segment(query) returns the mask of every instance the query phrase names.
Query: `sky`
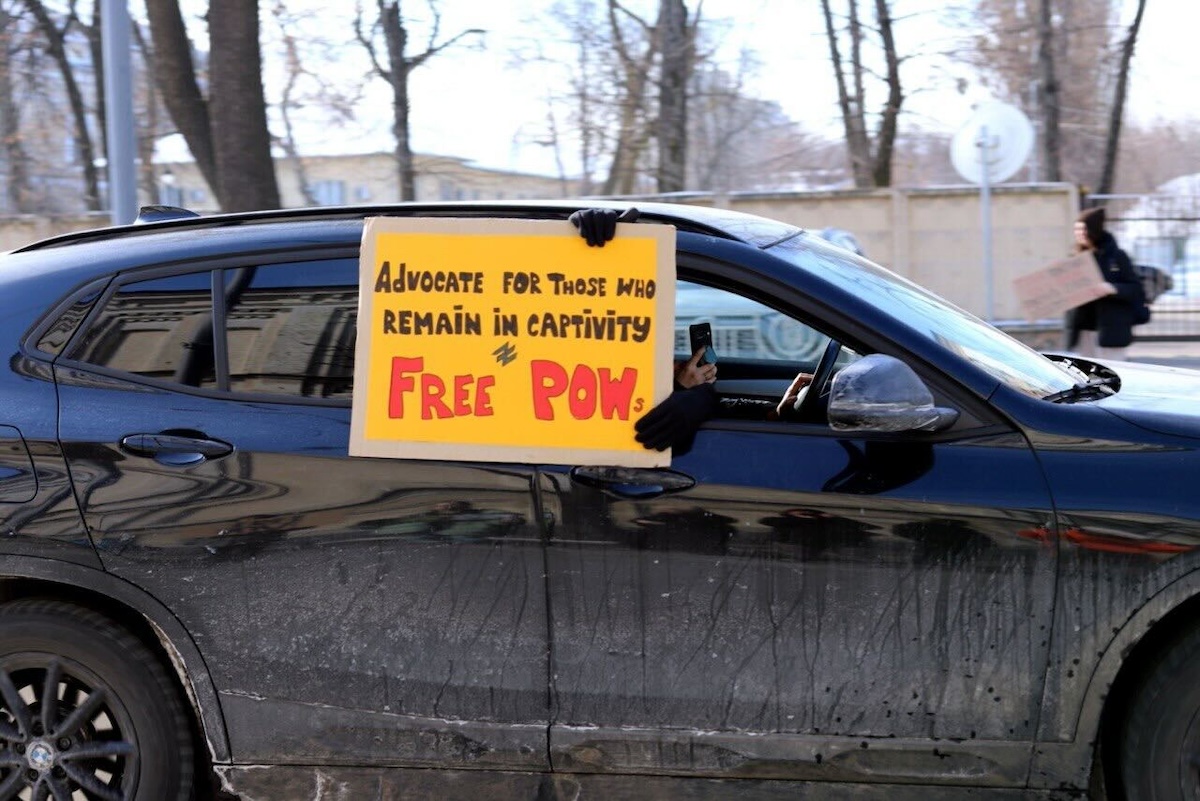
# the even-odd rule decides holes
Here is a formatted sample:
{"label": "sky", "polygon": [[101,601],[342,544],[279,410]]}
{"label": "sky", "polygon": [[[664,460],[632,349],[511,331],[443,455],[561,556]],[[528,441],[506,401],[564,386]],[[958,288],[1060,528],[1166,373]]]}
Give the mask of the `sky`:
{"label": "sky", "polygon": [[[548,15],[552,0],[441,0],[443,38],[468,28],[485,29],[484,46],[451,48],[414,71],[410,82],[412,144],[415,151],[465,157],[484,167],[554,174],[557,169],[551,149],[530,143],[544,130],[548,92],[567,80],[565,72],[522,62],[513,54],[533,41],[553,43],[555,27]],[[841,134],[819,0],[703,0],[703,12],[720,30],[715,58],[733,67],[743,50],[754,51],[758,65],[748,84],[749,94],[776,102],[807,130],[832,136]],[[903,126],[951,134],[967,121],[974,105],[989,98],[970,74],[936,54],[951,50],[963,31],[947,26],[948,8],[965,5],[964,0],[893,0],[897,43],[901,51],[914,56],[901,67],[906,96]],[[1160,119],[1199,118],[1191,99],[1200,83],[1200,60],[1194,56],[1194,32],[1200,28],[1199,0],[1148,0],[1131,79],[1127,119],[1144,124]],[[320,124],[318,135],[305,135],[303,151],[390,149],[391,99],[384,82],[375,80],[355,107],[357,119],[340,131]],[[359,47],[348,44],[336,56],[337,72],[356,76],[366,69]],[[414,34],[427,6],[418,0],[406,0],[404,13],[414,18]],[[329,26],[319,3],[308,25]],[[1136,0],[1125,0],[1122,24],[1131,20]],[[653,6],[651,0],[628,0],[632,6]],[[421,45],[415,34],[410,53]]]}

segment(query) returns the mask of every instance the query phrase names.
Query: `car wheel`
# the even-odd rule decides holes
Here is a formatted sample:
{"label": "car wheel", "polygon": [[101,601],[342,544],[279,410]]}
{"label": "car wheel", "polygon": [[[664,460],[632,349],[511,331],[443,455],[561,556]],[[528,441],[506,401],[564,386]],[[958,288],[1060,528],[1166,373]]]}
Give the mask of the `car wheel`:
{"label": "car wheel", "polygon": [[106,801],[185,801],[190,796],[193,767],[190,729],[178,696],[159,662],[140,641],[101,615],[66,603],[44,600],[22,600],[0,606],[0,798],[82,798]]}
{"label": "car wheel", "polygon": [[1121,772],[1129,801],[1177,801],[1200,799],[1200,628],[1193,628],[1160,653],[1136,692],[1123,730]]}

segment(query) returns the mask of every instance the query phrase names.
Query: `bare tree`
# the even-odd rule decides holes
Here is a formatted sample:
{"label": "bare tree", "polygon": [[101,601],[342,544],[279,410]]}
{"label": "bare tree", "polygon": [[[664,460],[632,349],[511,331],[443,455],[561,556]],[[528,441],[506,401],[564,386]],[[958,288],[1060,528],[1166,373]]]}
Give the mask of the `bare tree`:
{"label": "bare tree", "polygon": [[688,170],[691,188],[719,193],[734,190],[783,190],[825,181],[830,160],[822,142],[803,132],[798,124],[787,116],[777,103],[747,96],[743,85],[750,55],[744,53],[737,72],[730,72],[713,64],[700,64],[693,76],[689,92]]}
{"label": "bare tree", "polygon": [[200,89],[195,67],[191,45],[178,0],[145,0],[152,40],[157,85],[167,111],[186,143],[204,180],[220,199],[218,176],[208,104]]}
{"label": "bare tree", "polygon": [[27,168],[28,159],[23,148],[21,129],[21,108],[17,100],[13,72],[13,65],[18,52],[18,41],[17,18],[5,4],[0,1],[0,147],[2,151],[0,162],[5,171],[5,190],[8,207],[14,212],[21,213],[28,211],[29,179]]}
{"label": "bare tree", "polygon": [[1050,181],[1061,181],[1060,118],[1061,101],[1055,61],[1051,0],[1040,0],[1037,26],[1039,85],[1038,103],[1042,121],[1043,160],[1046,179]]}
{"label": "bare tree", "polygon": [[298,183],[306,205],[314,206],[319,203],[314,196],[297,146],[292,116],[298,84],[304,72],[300,55],[300,48],[295,37],[291,32],[291,21],[288,17],[287,10],[282,0],[276,0],[272,9],[272,13],[278,26],[282,39],[286,69],[286,77],[279,105],[280,115],[283,126],[283,135],[277,140],[282,148],[289,163],[296,174]]}
{"label": "bare tree", "polygon": [[695,65],[695,35],[700,13],[699,5],[693,21],[689,24],[687,8],[682,0],[661,0],[658,23],[659,35],[662,45],[657,128],[658,160],[657,178],[658,192],[663,193],[684,191],[686,181],[688,116],[688,91],[689,79]]}
{"label": "bare tree", "polygon": [[[618,63],[615,102],[619,118],[610,167],[602,190],[605,195],[633,193],[636,189],[640,162],[649,145],[651,135],[647,109],[652,70],[660,48],[660,40],[657,29],[629,10],[617,0],[608,0],[607,8],[610,33]],[[586,93],[588,86],[581,87]]]}
{"label": "bare tree", "polygon": [[1123,192],[1138,193],[1150,193],[1169,180],[1196,172],[1200,159],[1200,120],[1194,119],[1158,120],[1141,127],[1129,126],[1124,130],[1120,140],[1121,155],[1118,161],[1117,183]]}
{"label": "bare tree", "polygon": [[66,39],[73,23],[78,23],[73,3],[60,28],[41,0],[22,0],[25,6],[33,16],[44,39],[50,56],[58,66],[69,104],[73,121],[74,135],[82,164],[85,206],[88,210],[95,211],[101,209],[98,173],[96,167],[96,154],[89,127],[89,113],[81,90],[67,52]]}
{"label": "bare tree", "polygon": [[[370,25],[366,26],[361,0],[356,0],[356,14],[354,24],[356,36],[369,55],[375,73],[391,86],[393,110],[393,132],[401,201],[415,200],[415,172],[410,141],[410,107],[408,83],[411,72],[433,57],[467,37],[484,34],[480,29],[466,29],[440,42],[440,14],[435,0],[426,0],[432,19],[425,49],[416,55],[407,54],[409,33],[399,0],[376,0],[376,19]],[[376,43],[381,35],[386,52],[386,62],[380,60]]]}
{"label": "bare tree", "polygon": [[226,212],[278,207],[281,203],[271,155],[262,77],[258,5],[240,0],[211,0],[207,17],[209,27],[208,98],[202,94],[178,0],[147,0],[146,4],[153,42],[159,89],[170,116],[185,139],[200,170]]}
{"label": "bare tree", "polygon": [[874,0],[876,28],[886,70],[883,79],[888,93],[879,115],[879,121],[873,143],[867,119],[866,102],[866,79],[869,74],[863,54],[867,36],[859,15],[858,0],[847,0],[845,36],[849,45],[849,55],[843,55],[841,43],[842,33],[836,25],[829,0],[821,0],[827,40],[838,92],[838,100],[852,173],[856,187],[887,186],[891,185],[892,155],[898,128],[898,119],[904,97],[899,74],[900,61],[893,34],[891,13],[887,0]]}
{"label": "bare tree", "polygon": [[1097,186],[1097,194],[1112,194],[1122,127],[1122,123],[1128,84],[1128,76],[1145,8],[1145,0],[1138,0],[1136,14],[1128,29],[1122,45],[1117,75],[1117,82],[1110,110],[1109,122],[1103,164]]}
{"label": "bare tree", "polygon": [[259,35],[258,5],[240,0],[211,0],[209,15],[211,61],[209,67],[210,90],[209,101],[222,208],[231,211],[279,207],[280,199],[271,152],[271,143],[266,114]]}
{"label": "bare tree", "polygon": [[[975,12],[966,19],[973,44],[961,51],[960,58],[975,68],[984,84],[999,98],[1024,108],[1040,127],[1039,159],[1040,179],[1069,181],[1094,187],[1101,179],[1117,100],[1124,105],[1122,84],[1131,62],[1123,62],[1122,28],[1117,23],[1121,0],[1038,0],[1036,5],[1008,0],[975,0]],[[1111,145],[1119,153],[1119,142]]]}

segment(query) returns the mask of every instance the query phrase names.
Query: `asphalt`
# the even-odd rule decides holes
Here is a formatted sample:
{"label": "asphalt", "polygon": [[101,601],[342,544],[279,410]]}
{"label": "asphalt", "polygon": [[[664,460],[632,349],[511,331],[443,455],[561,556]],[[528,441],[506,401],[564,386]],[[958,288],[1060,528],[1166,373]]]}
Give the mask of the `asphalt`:
{"label": "asphalt", "polygon": [[1146,341],[1140,342],[1136,341],[1130,345],[1126,355],[1129,361],[1147,362],[1167,366],[1200,370],[1200,340],[1160,341]]}

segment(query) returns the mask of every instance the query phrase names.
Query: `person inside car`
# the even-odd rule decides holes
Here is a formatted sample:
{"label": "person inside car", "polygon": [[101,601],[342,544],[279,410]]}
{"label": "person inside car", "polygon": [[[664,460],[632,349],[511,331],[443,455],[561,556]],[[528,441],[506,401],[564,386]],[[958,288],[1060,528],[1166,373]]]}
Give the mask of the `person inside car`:
{"label": "person inside car", "polygon": [[[698,364],[704,351],[696,351],[687,362],[676,362],[674,392],[635,422],[635,439],[648,449],[663,450],[670,448],[680,456],[688,450],[700,425],[716,413],[719,405],[715,385],[717,368],[715,364]],[[620,213],[613,209],[597,208],[582,209],[571,214],[568,219],[576,226],[590,247],[602,247],[614,237],[618,222],[635,222],[638,217],[637,209],[632,207]],[[793,380],[777,405],[767,413],[767,419],[785,419],[801,405],[812,379],[812,374],[801,372]]]}

